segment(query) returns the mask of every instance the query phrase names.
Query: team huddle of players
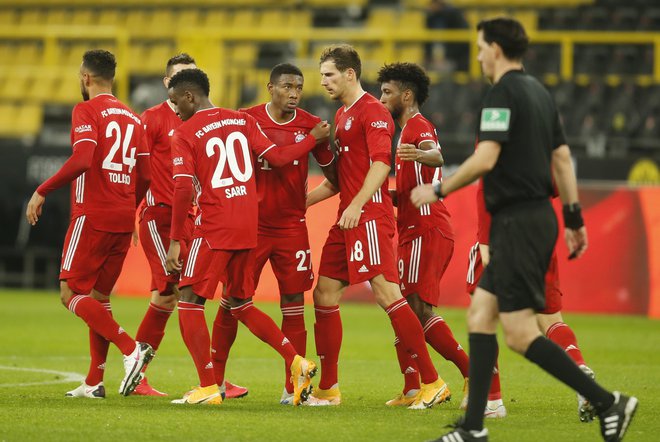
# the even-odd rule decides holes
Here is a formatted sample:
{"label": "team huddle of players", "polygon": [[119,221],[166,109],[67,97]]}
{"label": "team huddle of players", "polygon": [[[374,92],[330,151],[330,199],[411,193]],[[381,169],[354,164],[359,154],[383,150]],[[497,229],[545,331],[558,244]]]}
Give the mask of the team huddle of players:
{"label": "team huddle of players", "polygon": [[[324,406],[341,404],[337,365],[343,335],[339,301],[347,285],[369,281],[376,300],[391,320],[404,387],[387,405],[423,409],[451,399],[450,390],[435,369],[426,344],[455,364],[465,379],[461,408],[466,408],[469,359],[444,320],[433,311],[440,298],[440,280],[455,250],[449,212],[441,201],[416,207],[409,196],[416,186],[441,180],[442,153],[435,128],[419,111],[429,94],[429,79],[421,67],[411,63],[387,64],[379,70],[380,100],[365,92],[360,84],[361,64],[358,53],[349,45],[333,45],[323,51],[320,61],[321,83],[330,97],[342,104],[334,118],[334,146],[329,145],[330,124],[298,107],[303,91],[303,73],[291,64],[279,64],[272,70],[268,87],[272,101],[239,111],[216,107],[209,101],[210,80],[187,53],[169,59],[164,80],[169,99],[138,116],[111,95],[115,64],[114,55],[100,50],[85,53],[81,67],[81,91],[85,100],[73,109],[71,138],[73,154],[60,171],[38,188],[27,207],[28,222],[37,223],[46,194],[72,181],[72,220],[65,239],[60,277],[62,302],[90,326],[90,370],[82,385],[66,394],[73,397],[104,398],[103,374],[110,341],[124,353],[125,377],[120,386],[120,394],[165,395],[148,384],[144,372],[162,340],[168,318],[177,306],[182,335],[198,373],[200,385],[173,402],[192,404],[221,404],[224,398],[243,397],[248,391],[225,380],[225,366],[240,322],[279,353],[285,361],[285,381],[281,404]],[[151,267],[151,302],[134,340],[112,319],[109,298],[131,241],[136,204],[139,208],[139,238]],[[339,193],[338,216],[324,245],[314,295],[316,353],[320,359],[320,380],[314,389],[311,380],[319,370],[313,361],[306,359],[307,334],[304,318],[304,292],[311,289],[314,281],[305,215],[306,208]],[[542,330],[588,372],[574,335],[562,319],[555,257],[547,276],[547,307],[538,318]],[[251,302],[265,262],[270,262],[281,292],[281,328]],[[471,251],[468,281],[471,293],[488,258],[488,215],[479,192],[479,241]],[[496,365],[485,416],[505,417]],[[307,192],[308,159],[310,151],[327,177],[319,187]],[[210,334],[204,315],[205,300],[213,298],[220,281],[225,286]],[[387,188],[395,123],[402,129],[395,160],[396,189]],[[586,399],[578,397],[580,420],[593,420],[594,411]],[[392,247],[396,228],[398,232],[398,251]]]}

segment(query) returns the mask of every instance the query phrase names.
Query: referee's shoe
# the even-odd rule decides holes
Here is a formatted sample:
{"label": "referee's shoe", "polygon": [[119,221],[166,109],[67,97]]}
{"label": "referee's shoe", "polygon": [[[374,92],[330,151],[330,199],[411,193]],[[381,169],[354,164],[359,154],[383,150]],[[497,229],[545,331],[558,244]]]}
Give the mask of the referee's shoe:
{"label": "referee's shoe", "polygon": [[601,433],[605,442],[617,442],[622,440],[626,431],[630,424],[638,406],[638,400],[634,397],[629,397],[615,391],[613,394],[615,399],[613,404],[605,411],[599,413]]}
{"label": "referee's shoe", "polygon": [[454,429],[446,434],[430,442],[488,442],[488,429],[484,427],[481,431],[469,430],[464,429],[461,425],[464,423],[464,417],[461,417],[453,424],[446,426]]}

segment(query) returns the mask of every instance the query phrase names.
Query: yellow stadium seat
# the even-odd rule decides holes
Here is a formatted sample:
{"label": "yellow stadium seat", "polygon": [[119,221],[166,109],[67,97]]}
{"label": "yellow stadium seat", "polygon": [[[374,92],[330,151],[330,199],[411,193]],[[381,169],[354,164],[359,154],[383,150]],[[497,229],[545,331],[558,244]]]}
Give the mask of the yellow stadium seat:
{"label": "yellow stadium seat", "polygon": [[156,74],[160,74],[164,72],[164,68],[168,59],[175,55],[175,48],[173,44],[167,43],[158,43],[147,48],[146,52],[146,56],[140,64],[136,68],[136,72]]}
{"label": "yellow stadium seat", "polygon": [[249,29],[257,25],[258,21],[257,14],[251,9],[242,9],[235,12],[231,20],[231,26],[237,28],[245,29]]}
{"label": "yellow stadium seat", "polygon": [[82,9],[76,8],[73,12],[71,16],[71,24],[77,25],[88,26],[97,24],[98,15],[91,9]]}
{"label": "yellow stadium seat", "polygon": [[46,13],[40,9],[26,9],[21,12],[18,24],[22,26],[41,26],[45,24],[46,18]]}
{"label": "yellow stadium seat", "polygon": [[239,43],[229,47],[229,59],[234,63],[241,66],[252,66],[256,59],[258,51],[257,45],[253,43]]}
{"label": "yellow stadium seat", "polygon": [[71,75],[63,75],[56,80],[52,101],[58,103],[69,104],[73,104],[81,101],[80,81],[77,78],[76,74],[72,71]]}
{"label": "yellow stadium seat", "polygon": [[312,14],[310,10],[299,10],[301,11],[296,11],[289,14],[289,27],[296,29],[304,28],[308,28],[312,26]]}
{"label": "yellow stadium seat", "polygon": [[219,9],[211,9],[208,13],[203,15],[201,24],[203,27],[215,29],[221,29],[230,25],[229,22],[229,14],[225,10]]}
{"label": "yellow stadium seat", "polygon": [[397,59],[398,61],[414,63],[423,64],[424,60],[424,47],[422,43],[413,43],[402,45],[398,50],[398,54]]}
{"label": "yellow stadium seat", "polygon": [[424,11],[418,10],[407,10],[400,15],[398,20],[398,24],[399,28],[402,28],[414,30],[425,29],[426,27],[426,15]]}
{"label": "yellow stadium seat", "polygon": [[14,136],[16,117],[17,112],[16,107],[12,104],[0,102],[0,136]]}
{"label": "yellow stadium seat", "polygon": [[396,13],[394,9],[388,8],[379,8],[371,10],[366,22],[366,26],[371,28],[394,29],[396,24]]}
{"label": "yellow stadium seat", "polygon": [[27,104],[23,104],[18,107],[16,118],[16,130],[18,135],[36,135],[40,131],[43,121],[43,107],[39,104],[29,103]]}
{"label": "yellow stadium seat", "polygon": [[8,9],[4,9],[0,10],[0,26],[4,26],[13,25],[16,23],[18,18],[16,9],[10,8]]}
{"label": "yellow stadium seat", "polygon": [[148,32],[148,28],[150,23],[151,13],[145,10],[139,9],[128,9],[123,25],[128,29],[129,33],[136,33],[143,34],[144,32]]}
{"label": "yellow stadium seat", "polygon": [[48,75],[46,76],[37,76],[32,83],[31,87],[29,87],[25,94],[25,98],[32,101],[41,103],[49,101],[55,89],[56,79],[54,76]]}
{"label": "yellow stadium seat", "polygon": [[26,43],[19,45],[16,54],[16,64],[33,66],[36,65],[41,64],[43,52],[41,46],[35,43]]}
{"label": "yellow stadium seat", "polygon": [[117,9],[104,9],[99,13],[98,20],[98,25],[103,26],[119,26],[123,24],[124,18],[124,14],[121,10]]}
{"label": "yellow stadium seat", "polygon": [[177,29],[188,28],[197,28],[201,23],[200,17],[200,13],[198,9],[190,8],[185,10],[179,11],[175,14],[175,25]]}
{"label": "yellow stadium seat", "polygon": [[280,28],[288,26],[288,12],[284,11],[276,10],[270,10],[263,11],[260,15],[259,20],[259,28]]}
{"label": "yellow stadium seat", "polygon": [[10,73],[4,83],[0,87],[0,96],[5,100],[23,100],[25,92],[31,85],[32,79],[27,76],[15,71]]}
{"label": "yellow stadium seat", "polygon": [[71,24],[71,14],[69,10],[62,8],[58,8],[49,10],[46,15],[46,24],[51,25],[62,26]]}

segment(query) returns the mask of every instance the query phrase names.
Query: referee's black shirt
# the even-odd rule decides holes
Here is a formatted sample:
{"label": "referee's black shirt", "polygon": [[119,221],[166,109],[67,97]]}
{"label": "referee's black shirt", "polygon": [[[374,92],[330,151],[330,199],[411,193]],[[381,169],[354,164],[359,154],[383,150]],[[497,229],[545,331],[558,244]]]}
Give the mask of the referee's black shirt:
{"label": "referee's black shirt", "polygon": [[520,70],[513,70],[505,73],[491,89],[486,96],[481,110],[478,137],[479,142],[488,140],[499,142],[502,148],[498,159],[492,171],[484,176],[484,193],[487,210],[494,213],[506,206],[533,200],[549,199],[553,193],[551,173],[551,155],[553,150],[566,142],[556,106],[550,94],[536,79]]}

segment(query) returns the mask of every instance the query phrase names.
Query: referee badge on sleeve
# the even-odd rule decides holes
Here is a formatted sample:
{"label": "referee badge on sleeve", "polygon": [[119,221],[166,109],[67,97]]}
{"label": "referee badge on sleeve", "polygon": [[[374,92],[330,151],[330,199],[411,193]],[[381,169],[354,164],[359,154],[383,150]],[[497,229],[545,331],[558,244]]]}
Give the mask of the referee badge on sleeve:
{"label": "referee badge on sleeve", "polygon": [[507,108],[484,108],[481,113],[480,130],[484,132],[489,131],[508,131],[510,122],[511,111]]}

